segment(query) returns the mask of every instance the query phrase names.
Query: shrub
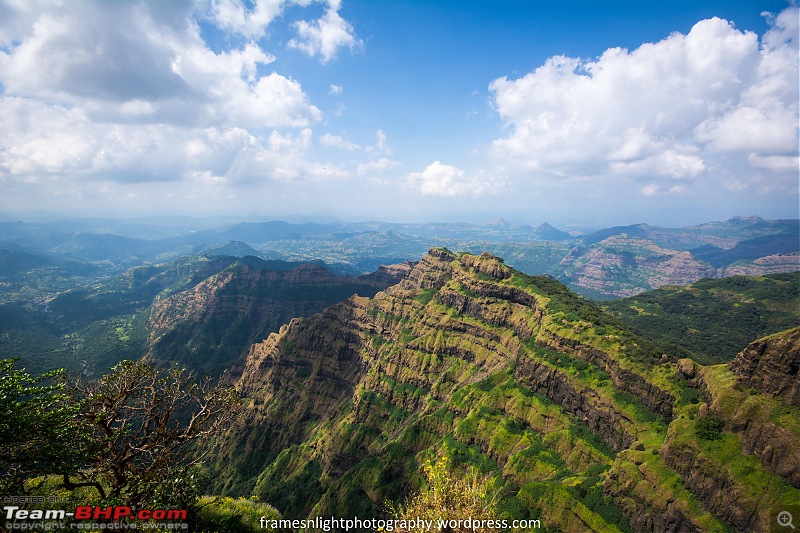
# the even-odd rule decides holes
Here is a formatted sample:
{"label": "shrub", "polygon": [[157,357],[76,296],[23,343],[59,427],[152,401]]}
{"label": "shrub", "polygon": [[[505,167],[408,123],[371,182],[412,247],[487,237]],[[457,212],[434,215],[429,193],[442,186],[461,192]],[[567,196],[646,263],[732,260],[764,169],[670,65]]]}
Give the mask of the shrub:
{"label": "shrub", "polygon": [[722,421],[717,417],[713,415],[706,415],[706,416],[698,418],[695,424],[697,436],[702,439],[712,441],[721,439],[723,426]]}
{"label": "shrub", "polygon": [[[488,478],[479,476],[477,470],[472,470],[464,479],[454,478],[447,459],[443,456],[435,464],[428,460],[424,467],[427,485],[403,505],[389,504],[390,513],[395,520],[413,520],[417,518],[427,520],[461,520],[472,519],[473,523],[476,521],[496,519],[498,514],[497,494],[491,489]],[[494,531],[487,528],[465,527],[472,524],[467,523],[462,527],[449,528],[454,533],[468,532],[473,533]],[[394,529],[399,532],[404,530]]]}

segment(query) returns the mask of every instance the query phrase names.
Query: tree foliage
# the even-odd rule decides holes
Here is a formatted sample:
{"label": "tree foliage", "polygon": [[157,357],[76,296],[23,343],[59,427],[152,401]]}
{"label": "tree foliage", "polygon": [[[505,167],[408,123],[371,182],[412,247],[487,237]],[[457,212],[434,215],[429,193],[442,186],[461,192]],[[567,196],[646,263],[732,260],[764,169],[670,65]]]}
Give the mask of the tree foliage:
{"label": "tree foliage", "polygon": [[723,423],[718,417],[710,414],[696,419],[696,432],[698,437],[705,440],[720,440],[723,436],[722,429],[723,431]]}
{"label": "tree foliage", "polygon": [[93,380],[66,376],[61,370],[34,376],[14,367],[15,360],[0,360],[0,492],[7,494],[25,494],[27,482],[37,477],[58,478],[62,487],[68,490],[94,490],[104,503],[122,503],[133,507],[182,508],[192,507],[197,501],[207,480],[199,462],[202,457],[192,445],[220,430],[232,417],[239,403],[238,392],[208,379],[197,380],[192,373],[176,369],[164,370],[144,362],[122,361],[103,377]]}
{"label": "tree foliage", "polygon": [[0,493],[25,495],[25,481],[33,476],[78,468],[85,462],[89,436],[76,418],[80,405],[69,401],[64,391],[64,383],[55,381],[63,376],[63,370],[52,371],[34,377],[22,369],[15,368],[16,359],[1,359],[0,364]]}

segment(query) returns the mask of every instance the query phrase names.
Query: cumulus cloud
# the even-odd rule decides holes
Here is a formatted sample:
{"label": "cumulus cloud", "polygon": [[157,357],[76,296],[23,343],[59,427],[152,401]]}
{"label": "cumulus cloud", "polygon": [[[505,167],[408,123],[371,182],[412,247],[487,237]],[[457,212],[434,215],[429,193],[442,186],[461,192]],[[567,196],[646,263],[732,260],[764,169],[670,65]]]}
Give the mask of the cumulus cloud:
{"label": "cumulus cloud", "polygon": [[338,166],[312,162],[312,126],[322,120],[322,112],[311,103],[299,82],[276,72],[263,71],[276,58],[252,40],[214,52],[202,38],[196,19],[207,15],[220,29],[256,39],[279,13],[282,1],[256,1],[250,8],[232,0],[211,1],[207,8],[190,0],[169,2],[2,2],[0,13],[0,183],[39,183],[51,185],[48,192],[87,180],[126,183],[180,182],[226,185],[339,176]]}
{"label": "cumulus cloud", "polygon": [[468,196],[479,196],[489,190],[489,184],[482,182],[474,177],[467,176],[463,170],[453,166],[443,164],[439,161],[435,161],[423,171],[411,173],[406,177],[406,183],[419,191],[422,195],[447,197]]}
{"label": "cumulus cloud", "polygon": [[[497,78],[490,84],[494,105],[510,133],[492,143],[491,155],[511,169],[533,175],[559,178],[577,176],[610,179],[619,176],[644,182],[639,191],[645,195],[689,191],[692,183],[730,175],[749,165],[757,178],[759,172],[790,168],[789,159],[796,161],[798,130],[798,78],[797,7],[792,7],[771,19],[772,28],[760,40],[755,33],[740,31],[727,21],[715,18],[698,22],[686,36],[677,32],[658,42],[644,44],[633,51],[613,47],[592,61],[558,55],[520,79]],[[789,184],[791,176],[784,174],[776,177]],[[792,179],[796,181],[797,168],[795,164]]]}
{"label": "cumulus cloud", "polygon": [[42,183],[63,184],[64,177],[130,183],[153,182],[177,182],[201,175],[214,176],[216,184],[239,185],[273,180],[284,181],[335,174],[322,171],[323,166],[308,162],[312,133],[307,127],[296,134],[275,132],[263,136],[254,136],[244,128],[232,127],[185,128],[178,125],[92,122],[82,109],[43,105],[39,102],[18,98],[2,98],[0,103],[0,145],[3,151],[0,160],[0,180],[18,179]]}
{"label": "cumulus cloud", "polygon": [[351,49],[357,46],[361,46],[362,42],[355,37],[351,24],[341,17],[338,12],[340,8],[340,0],[329,0],[329,5],[322,17],[312,22],[301,20],[294,24],[298,37],[290,40],[288,44],[289,48],[296,48],[312,56],[319,55],[321,63],[326,63],[335,57],[338,49],[345,46]]}

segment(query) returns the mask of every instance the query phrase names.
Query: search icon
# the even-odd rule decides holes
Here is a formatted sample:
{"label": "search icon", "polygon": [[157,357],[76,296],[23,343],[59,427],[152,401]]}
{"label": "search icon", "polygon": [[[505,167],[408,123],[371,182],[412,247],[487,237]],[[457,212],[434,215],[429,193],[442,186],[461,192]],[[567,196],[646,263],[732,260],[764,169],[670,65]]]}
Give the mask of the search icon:
{"label": "search icon", "polygon": [[787,511],[781,511],[777,516],[777,521],[780,526],[785,527],[791,527],[792,531],[796,529],[793,525],[793,517],[791,513]]}

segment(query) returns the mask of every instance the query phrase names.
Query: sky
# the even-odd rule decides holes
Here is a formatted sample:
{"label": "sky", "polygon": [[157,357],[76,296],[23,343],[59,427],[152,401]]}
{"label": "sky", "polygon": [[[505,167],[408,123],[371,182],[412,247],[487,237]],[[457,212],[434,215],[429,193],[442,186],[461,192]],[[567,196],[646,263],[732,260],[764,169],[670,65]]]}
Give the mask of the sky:
{"label": "sky", "polygon": [[0,219],[75,216],[227,215],[419,222],[509,220],[513,222],[605,226],[643,222],[675,226],[756,214],[768,218],[799,218],[798,101],[798,6],[783,0],[553,2],[510,0],[241,0],[103,1],[0,0]]}

